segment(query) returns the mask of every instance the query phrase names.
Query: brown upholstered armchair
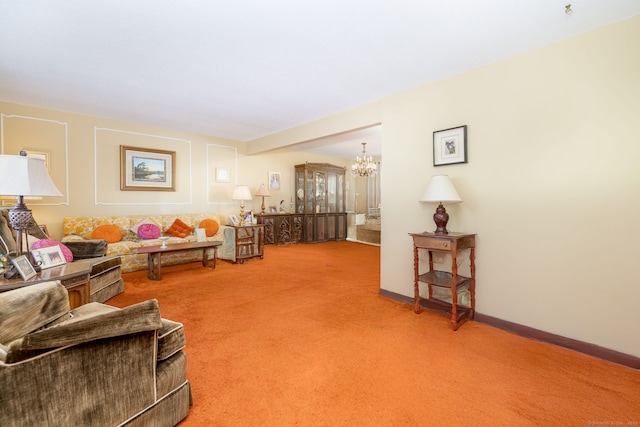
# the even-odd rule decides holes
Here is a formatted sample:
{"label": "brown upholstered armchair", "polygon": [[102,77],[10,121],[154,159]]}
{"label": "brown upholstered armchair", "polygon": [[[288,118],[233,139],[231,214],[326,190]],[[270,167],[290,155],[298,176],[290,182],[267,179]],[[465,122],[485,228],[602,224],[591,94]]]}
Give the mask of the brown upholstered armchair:
{"label": "brown upholstered armchair", "polygon": [[120,309],[97,303],[87,304],[70,311],[66,288],[57,282],[46,282],[0,294],[0,426],[174,426],[187,416],[191,402],[190,385],[186,377],[186,357],[183,351],[185,340],[182,324],[161,318],[157,301],[151,300]]}

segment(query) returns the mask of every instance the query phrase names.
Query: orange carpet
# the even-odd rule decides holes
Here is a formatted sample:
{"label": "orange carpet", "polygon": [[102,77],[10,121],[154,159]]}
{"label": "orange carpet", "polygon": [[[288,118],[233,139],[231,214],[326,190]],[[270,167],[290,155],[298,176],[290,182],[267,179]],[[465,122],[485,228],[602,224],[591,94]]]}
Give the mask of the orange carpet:
{"label": "orange carpet", "polygon": [[243,265],[219,261],[216,270],[205,269],[198,263],[163,268],[162,282],[148,281],[145,271],[125,274],[125,292],[107,302],[118,307],[157,297],[163,317],[184,323],[187,339],[188,377],[192,384],[194,405],[181,426],[514,426],[640,425],[640,372],[554,346],[527,339],[475,322],[467,322],[456,332],[451,331],[445,316],[429,311],[414,315],[411,306],[379,296],[379,247],[349,242],[331,242],[323,244],[266,246],[264,260],[254,259]]}

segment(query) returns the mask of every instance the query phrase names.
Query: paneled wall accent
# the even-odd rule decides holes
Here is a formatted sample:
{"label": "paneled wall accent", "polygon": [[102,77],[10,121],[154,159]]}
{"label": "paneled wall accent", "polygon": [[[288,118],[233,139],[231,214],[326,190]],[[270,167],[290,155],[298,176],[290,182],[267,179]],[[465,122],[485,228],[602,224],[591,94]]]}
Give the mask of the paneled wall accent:
{"label": "paneled wall accent", "polygon": [[238,155],[236,147],[213,144],[207,144],[206,149],[206,153],[207,161],[206,165],[207,177],[207,203],[219,205],[230,204],[237,204],[231,199],[234,187],[237,183],[238,169]]}
{"label": "paneled wall accent", "polygon": [[[125,131],[121,130],[94,127],[94,163],[95,205],[187,205],[192,204],[192,186],[191,141],[183,139]],[[158,197],[158,191],[120,191],[121,162],[120,157],[120,146],[129,146],[150,149],[176,151],[174,168],[175,172],[175,192],[163,192],[162,197]]]}
{"label": "paneled wall accent", "polygon": [[[0,149],[1,154],[18,155],[22,149],[29,154],[45,159],[51,178],[64,197],[46,197],[39,200],[28,200],[27,205],[69,205],[68,152],[68,123],[34,117],[0,114]],[[2,205],[12,205],[16,203],[15,199],[2,200]]]}

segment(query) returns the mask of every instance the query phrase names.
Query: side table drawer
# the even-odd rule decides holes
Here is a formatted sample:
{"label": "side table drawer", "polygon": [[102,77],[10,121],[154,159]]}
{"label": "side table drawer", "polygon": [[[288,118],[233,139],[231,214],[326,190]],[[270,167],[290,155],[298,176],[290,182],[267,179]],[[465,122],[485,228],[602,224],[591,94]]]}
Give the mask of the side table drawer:
{"label": "side table drawer", "polygon": [[431,250],[443,250],[447,251],[451,250],[452,245],[450,241],[448,240],[441,239],[423,236],[414,236],[414,241],[416,246],[422,248],[427,248]]}

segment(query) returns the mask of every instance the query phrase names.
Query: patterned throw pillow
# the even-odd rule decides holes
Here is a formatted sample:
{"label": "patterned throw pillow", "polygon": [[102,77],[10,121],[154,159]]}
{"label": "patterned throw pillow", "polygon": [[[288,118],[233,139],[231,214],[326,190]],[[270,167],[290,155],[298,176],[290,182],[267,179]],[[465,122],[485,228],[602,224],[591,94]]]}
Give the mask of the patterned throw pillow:
{"label": "patterned throw pillow", "polygon": [[55,240],[49,239],[41,239],[34,243],[31,247],[31,249],[35,249],[53,246],[56,245],[60,246],[62,252],[67,263],[73,261],[73,255],[70,249],[65,245]]}
{"label": "patterned throw pillow", "polygon": [[161,236],[161,232],[160,227],[154,224],[150,223],[146,223],[138,226],[137,233],[139,237],[145,240],[156,239]]}
{"label": "patterned throw pillow", "polygon": [[91,232],[92,239],[98,239],[107,240],[108,243],[114,243],[119,242],[122,238],[122,233],[119,227],[109,224],[104,224],[99,226]]}
{"label": "patterned throw pillow", "polygon": [[204,220],[200,222],[199,227],[205,229],[205,233],[207,237],[209,237],[213,236],[217,233],[219,229],[219,225],[218,222],[212,219],[204,219]]}
{"label": "patterned throw pillow", "polygon": [[194,228],[189,226],[179,219],[177,217],[171,226],[166,232],[166,234],[181,238],[185,238],[187,236],[192,232],[193,232]]}

